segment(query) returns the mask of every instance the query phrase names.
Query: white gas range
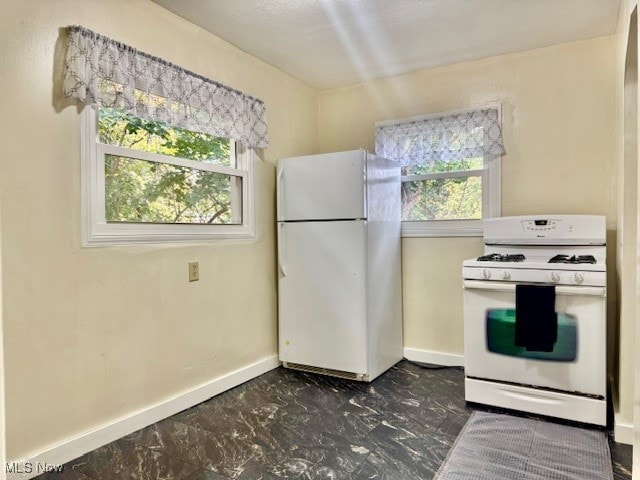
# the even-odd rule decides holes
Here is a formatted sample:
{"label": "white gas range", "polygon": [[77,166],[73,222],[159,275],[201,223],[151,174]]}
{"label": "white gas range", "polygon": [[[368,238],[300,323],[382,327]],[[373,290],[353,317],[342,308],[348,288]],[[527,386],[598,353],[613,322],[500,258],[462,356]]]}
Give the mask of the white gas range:
{"label": "white gas range", "polygon": [[463,262],[465,353],[465,399],[469,401],[600,425],[606,425],[606,226],[604,216],[570,215],[546,215],[496,218],[485,220],[483,256]]}

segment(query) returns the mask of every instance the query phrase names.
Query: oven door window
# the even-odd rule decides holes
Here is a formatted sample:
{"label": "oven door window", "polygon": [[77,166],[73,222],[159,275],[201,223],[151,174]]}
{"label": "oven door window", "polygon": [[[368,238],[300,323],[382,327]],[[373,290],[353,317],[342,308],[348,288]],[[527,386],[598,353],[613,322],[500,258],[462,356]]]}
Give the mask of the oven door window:
{"label": "oven door window", "polygon": [[577,357],[577,320],[574,315],[563,313],[558,313],[558,333],[557,340],[551,352],[543,352],[529,351],[522,347],[515,345],[515,329],[516,313],[515,309],[505,308],[497,308],[486,310],[486,329],[487,349],[491,352],[515,357],[567,362],[574,362]]}

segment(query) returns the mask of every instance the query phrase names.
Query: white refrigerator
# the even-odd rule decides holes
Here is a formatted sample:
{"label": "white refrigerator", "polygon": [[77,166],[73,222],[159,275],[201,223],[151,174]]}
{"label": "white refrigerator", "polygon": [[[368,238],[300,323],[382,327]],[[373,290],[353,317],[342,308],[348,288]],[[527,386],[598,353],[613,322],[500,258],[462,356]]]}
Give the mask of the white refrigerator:
{"label": "white refrigerator", "polygon": [[403,358],[400,222],[400,171],[398,164],[361,150],[281,159],[277,161],[277,226],[279,289],[279,357],[285,367],[364,381],[371,381]]}

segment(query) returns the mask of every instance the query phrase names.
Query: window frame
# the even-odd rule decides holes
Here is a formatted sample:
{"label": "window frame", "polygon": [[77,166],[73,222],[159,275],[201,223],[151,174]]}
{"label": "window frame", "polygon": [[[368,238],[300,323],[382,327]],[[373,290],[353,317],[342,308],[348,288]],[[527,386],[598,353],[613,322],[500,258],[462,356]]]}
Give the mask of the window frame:
{"label": "window frame", "polygon": [[[255,209],[254,151],[236,141],[234,149],[238,168],[200,162],[187,159],[100,143],[98,135],[98,107],[86,106],[81,113],[81,165],[82,227],[83,247],[100,246],[176,242],[189,243],[236,239],[255,239],[256,214]],[[238,177],[242,178],[242,195],[235,195],[231,202],[242,205],[242,224],[171,224],[149,223],[108,223],[105,217],[105,190],[104,167],[105,155],[117,155],[139,160],[163,163]]]}
{"label": "window frame", "polygon": [[[412,181],[420,181],[444,178],[466,178],[480,176],[482,184],[482,219],[402,221],[401,235],[405,238],[418,237],[483,237],[483,222],[485,218],[499,217],[501,213],[501,156],[491,158],[485,154],[483,163],[484,168],[480,170],[445,172],[417,175],[401,175],[401,182]],[[375,126],[422,120],[466,113],[489,108],[497,109],[499,122],[502,126],[501,103],[492,103],[465,109],[447,111],[399,119],[377,122]]]}

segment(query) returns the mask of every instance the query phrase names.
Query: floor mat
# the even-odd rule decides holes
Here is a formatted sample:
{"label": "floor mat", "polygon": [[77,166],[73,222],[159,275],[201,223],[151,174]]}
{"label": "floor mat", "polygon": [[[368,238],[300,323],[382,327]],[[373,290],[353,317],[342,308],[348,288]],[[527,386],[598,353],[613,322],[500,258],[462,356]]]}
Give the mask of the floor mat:
{"label": "floor mat", "polygon": [[434,480],[613,480],[613,475],[606,432],[556,424],[534,419],[484,412],[474,412],[461,432],[443,464],[435,475]]}

